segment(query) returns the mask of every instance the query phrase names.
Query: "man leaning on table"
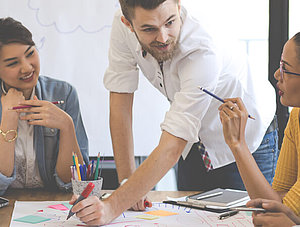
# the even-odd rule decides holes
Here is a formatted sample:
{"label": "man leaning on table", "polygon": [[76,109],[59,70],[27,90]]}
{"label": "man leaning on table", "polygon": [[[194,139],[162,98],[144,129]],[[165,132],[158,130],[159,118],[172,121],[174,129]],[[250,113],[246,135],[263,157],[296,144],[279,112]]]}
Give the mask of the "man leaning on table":
{"label": "man leaning on table", "polygon": [[[109,66],[104,77],[104,85],[110,92],[110,125],[114,155],[120,182],[128,180],[103,202],[94,197],[85,199],[73,207],[73,212],[85,222],[91,225],[96,225],[108,223],[121,214],[125,210],[131,207],[136,210],[143,210],[146,193],[180,160],[179,167],[186,162],[192,167],[190,172],[185,173],[186,182],[181,180],[187,187],[178,189],[197,190],[203,190],[216,187],[225,187],[242,188],[243,186],[231,152],[224,142],[221,125],[218,114],[219,101],[212,98],[198,89],[199,85],[221,97],[241,97],[246,104],[248,111],[257,119],[249,121],[246,134],[247,143],[257,159],[262,155],[270,155],[269,159],[264,159],[264,167],[262,171],[271,183],[278,153],[277,144],[277,132],[274,126],[275,100],[274,90],[268,82],[253,81],[247,63],[240,59],[236,62],[233,58],[219,51],[211,38],[197,21],[190,16],[178,0],[120,0],[122,12],[118,11],[115,15],[112,27],[109,54]],[[138,86],[139,70],[170,102],[170,106],[161,125],[162,133],[158,145],[138,169],[135,168],[132,129],[132,110],[134,93]],[[264,90],[260,91],[254,86],[258,83],[264,83]],[[188,185],[192,181],[197,183]],[[269,106],[264,105],[269,102]]]}

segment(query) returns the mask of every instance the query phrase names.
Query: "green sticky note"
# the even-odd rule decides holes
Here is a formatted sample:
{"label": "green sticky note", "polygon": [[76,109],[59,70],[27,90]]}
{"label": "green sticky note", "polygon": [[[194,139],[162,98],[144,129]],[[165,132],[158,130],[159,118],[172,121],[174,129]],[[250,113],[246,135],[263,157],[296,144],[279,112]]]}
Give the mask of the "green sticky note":
{"label": "green sticky note", "polygon": [[14,219],[14,221],[22,222],[27,223],[35,224],[43,222],[50,220],[51,220],[51,219],[38,216],[30,215],[26,216],[25,216],[21,218]]}
{"label": "green sticky note", "polygon": [[63,205],[69,209],[73,208],[72,207],[72,205],[68,203],[62,203]]}

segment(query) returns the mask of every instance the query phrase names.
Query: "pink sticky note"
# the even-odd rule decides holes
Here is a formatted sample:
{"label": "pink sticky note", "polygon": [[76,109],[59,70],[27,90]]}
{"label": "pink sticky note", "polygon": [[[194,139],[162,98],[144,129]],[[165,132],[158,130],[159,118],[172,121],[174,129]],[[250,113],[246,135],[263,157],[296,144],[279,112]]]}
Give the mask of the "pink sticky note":
{"label": "pink sticky note", "polygon": [[47,207],[51,208],[63,211],[68,210],[70,210],[68,208],[61,204],[56,204],[58,205],[51,205]]}

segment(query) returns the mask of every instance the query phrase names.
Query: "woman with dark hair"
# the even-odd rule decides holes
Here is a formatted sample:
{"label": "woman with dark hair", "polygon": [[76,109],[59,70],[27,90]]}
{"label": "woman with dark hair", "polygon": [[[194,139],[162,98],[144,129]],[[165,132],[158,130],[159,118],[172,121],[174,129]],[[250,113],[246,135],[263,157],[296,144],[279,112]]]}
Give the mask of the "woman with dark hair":
{"label": "woman with dark hair", "polygon": [[[240,98],[227,99],[225,103],[219,107],[221,121],[223,125],[223,131],[226,142],[230,148],[234,156],[241,176],[251,199],[257,199],[248,203],[249,206],[261,206],[272,211],[283,212],[290,217],[292,213],[294,222],[300,223],[299,218],[294,218],[300,215],[300,107],[300,33],[298,33],[285,43],[280,63],[280,68],[275,72],[274,76],[277,81],[277,86],[281,103],[286,106],[294,107],[291,112],[286,129],[276,169],[272,187],[268,183],[259,169],[249,150],[245,141],[245,130],[248,113],[243,103]],[[277,221],[278,215],[271,215],[267,213],[254,216],[253,222],[257,225],[264,225],[268,219],[278,226],[281,224]],[[271,204],[278,208],[271,208]],[[269,199],[267,200],[261,200],[257,198]],[[288,207],[285,207],[279,203],[282,203]]]}
{"label": "woman with dark hair", "polygon": [[[40,71],[39,55],[34,43],[31,32],[19,22],[11,18],[1,18],[0,23],[0,95],[1,99],[0,106],[0,194],[4,194],[7,188],[30,188],[63,189],[68,190],[71,186],[71,176],[70,167],[72,163],[72,152],[76,153],[80,163],[88,162],[88,141],[82,121],[77,94],[74,88],[68,83],[39,75]],[[52,101],[65,101],[61,104],[55,105]],[[14,109],[19,106],[30,106],[27,108]]]}

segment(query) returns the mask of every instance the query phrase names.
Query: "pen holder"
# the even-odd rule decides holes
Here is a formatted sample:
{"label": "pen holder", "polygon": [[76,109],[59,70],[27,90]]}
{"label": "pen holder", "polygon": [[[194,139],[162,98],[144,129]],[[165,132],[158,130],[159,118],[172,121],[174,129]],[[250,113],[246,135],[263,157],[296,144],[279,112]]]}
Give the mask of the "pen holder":
{"label": "pen holder", "polygon": [[102,195],[101,191],[103,182],[103,178],[101,177],[99,177],[98,180],[83,181],[79,181],[77,180],[71,179],[73,191],[73,194],[80,195],[86,187],[88,184],[88,183],[92,182],[95,186],[93,190],[92,191],[89,196],[95,196],[100,197]]}

